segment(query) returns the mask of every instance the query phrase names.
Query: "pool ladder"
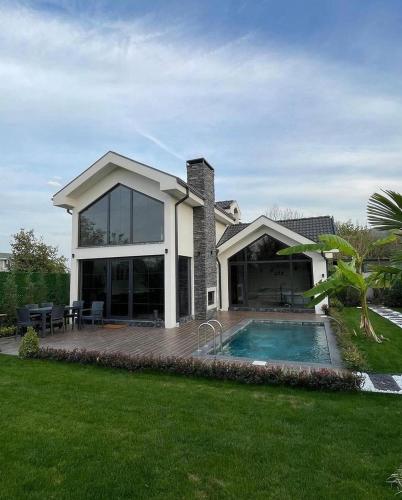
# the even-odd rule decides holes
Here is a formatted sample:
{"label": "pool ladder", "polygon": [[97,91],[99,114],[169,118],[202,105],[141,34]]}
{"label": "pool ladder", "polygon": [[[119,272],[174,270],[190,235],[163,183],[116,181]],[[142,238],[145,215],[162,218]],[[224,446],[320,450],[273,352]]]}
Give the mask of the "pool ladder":
{"label": "pool ladder", "polygon": [[[211,323],[216,323],[219,327],[219,343],[218,347],[222,352],[223,346],[222,336],[223,332],[223,326],[219,321],[215,319],[211,319],[206,322],[201,323],[198,328],[198,351],[200,351],[201,329],[203,327],[209,327],[213,333],[213,353],[215,356],[217,352],[216,339],[217,333],[215,327]],[[205,345],[208,340],[208,331],[204,328],[205,336]]]}

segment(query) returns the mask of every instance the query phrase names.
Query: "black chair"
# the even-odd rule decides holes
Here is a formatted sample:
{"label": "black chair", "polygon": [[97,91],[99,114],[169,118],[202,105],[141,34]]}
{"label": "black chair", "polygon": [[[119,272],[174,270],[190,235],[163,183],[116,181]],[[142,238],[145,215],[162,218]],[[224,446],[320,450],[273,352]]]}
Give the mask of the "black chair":
{"label": "black chair", "polygon": [[45,303],[41,303],[41,307],[44,308],[49,307],[53,307],[54,303],[53,305],[53,302],[43,302]]}
{"label": "black chair", "polygon": [[29,309],[26,307],[22,307],[16,309],[17,317],[17,334],[22,334],[25,328],[25,334],[27,327],[31,327],[35,328],[40,325],[40,322],[35,319],[37,317],[31,317]]}
{"label": "black chair", "polygon": [[72,321],[72,330],[74,330],[74,323],[77,322],[79,330],[81,327],[82,311],[84,307],[84,301],[81,300],[77,301],[73,301],[72,308],[70,311],[65,313],[65,318],[66,324],[71,317]]}
{"label": "black chair", "polygon": [[26,308],[29,310],[32,309],[36,309],[40,306],[37,304],[26,304],[25,307]]}
{"label": "black chair", "polygon": [[90,315],[82,315],[82,320],[84,321],[88,320],[92,321],[92,325],[94,325],[96,321],[101,322],[102,326],[103,324],[103,314],[104,302],[102,301],[93,301],[90,309],[86,309],[82,310],[82,312],[86,311],[90,311]]}
{"label": "black chair", "polygon": [[65,306],[63,305],[55,305],[57,306],[53,306],[51,311],[50,318],[50,331],[53,336],[54,327],[55,325],[59,327],[59,328],[63,327],[64,332],[65,330],[65,322],[64,318],[65,310]]}

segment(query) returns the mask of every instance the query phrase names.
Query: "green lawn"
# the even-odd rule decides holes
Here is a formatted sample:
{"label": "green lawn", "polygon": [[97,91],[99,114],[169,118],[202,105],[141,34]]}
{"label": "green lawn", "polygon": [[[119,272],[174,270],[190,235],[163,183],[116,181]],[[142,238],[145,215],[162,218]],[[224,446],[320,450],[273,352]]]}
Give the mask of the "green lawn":
{"label": "green lawn", "polygon": [[2,355],[0,359],[0,444],[1,498],[113,499],[124,498],[203,499],[377,499],[396,498],[385,479],[402,463],[402,398],[388,395],[352,393],[323,393],[281,388],[249,386],[156,374],[136,374],[93,367],[34,360],[24,361]]}
{"label": "green lawn", "polygon": [[[402,329],[398,327],[389,321],[370,311],[370,318],[377,334],[382,334],[389,340],[379,344],[368,339],[362,335],[352,336],[352,340],[358,348],[364,355],[367,360],[370,370],[383,373],[402,373]],[[359,328],[360,310],[356,308],[344,308],[340,314],[343,319],[351,331],[359,332]]]}

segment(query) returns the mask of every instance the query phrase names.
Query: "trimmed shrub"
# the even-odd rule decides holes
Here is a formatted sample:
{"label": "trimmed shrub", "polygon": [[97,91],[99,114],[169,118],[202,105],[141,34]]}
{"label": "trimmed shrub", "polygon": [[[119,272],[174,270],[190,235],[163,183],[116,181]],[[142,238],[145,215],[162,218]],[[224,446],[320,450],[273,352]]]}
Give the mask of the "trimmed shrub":
{"label": "trimmed shrub", "polygon": [[12,336],[14,335],[16,331],[16,327],[12,326],[4,326],[0,327],[0,338],[3,337],[7,337]]}
{"label": "trimmed shrub", "polygon": [[398,282],[394,284],[390,289],[385,290],[384,297],[384,304],[389,307],[402,307],[402,281],[398,281]]}
{"label": "trimmed shrub", "polygon": [[39,349],[39,339],[37,334],[32,327],[28,327],[26,333],[22,339],[19,349],[19,357],[24,359],[28,358],[32,358],[38,355]]}
{"label": "trimmed shrub", "polygon": [[280,366],[259,366],[217,359],[168,357],[139,355],[131,356],[120,353],[104,353],[96,351],[76,350],[69,351],[63,349],[41,348],[31,357],[74,363],[97,365],[110,368],[123,369],[133,372],[140,371],[148,371],[200,377],[211,379],[228,380],[248,384],[286,385],[294,387],[299,387],[318,390],[337,391],[356,391],[361,387],[362,381],[361,377],[349,371],[328,369],[311,369],[299,370],[287,368]]}

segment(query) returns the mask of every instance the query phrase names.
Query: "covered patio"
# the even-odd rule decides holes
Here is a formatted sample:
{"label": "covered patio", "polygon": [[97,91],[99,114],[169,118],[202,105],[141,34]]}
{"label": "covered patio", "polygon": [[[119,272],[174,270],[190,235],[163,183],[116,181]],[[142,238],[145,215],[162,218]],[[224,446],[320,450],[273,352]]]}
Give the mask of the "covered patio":
{"label": "covered patio", "polygon": [[[61,331],[40,339],[40,346],[69,350],[78,349],[94,350],[104,352],[120,352],[130,355],[155,355],[189,357],[197,349],[198,343],[197,328],[203,321],[191,321],[175,328],[167,329],[161,328],[125,326],[118,329],[114,329],[106,327],[90,326],[80,330],[73,330],[69,329],[65,332]],[[224,331],[228,330],[245,319],[251,318],[260,319],[279,319],[321,321],[320,317],[315,314],[284,312],[225,311],[217,312],[217,319],[221,322]],[[0,353],[17,355],[20,338],[14,338],[0,339]]]}

